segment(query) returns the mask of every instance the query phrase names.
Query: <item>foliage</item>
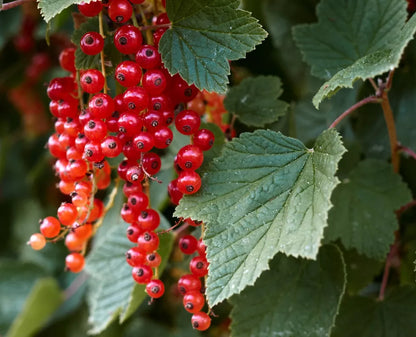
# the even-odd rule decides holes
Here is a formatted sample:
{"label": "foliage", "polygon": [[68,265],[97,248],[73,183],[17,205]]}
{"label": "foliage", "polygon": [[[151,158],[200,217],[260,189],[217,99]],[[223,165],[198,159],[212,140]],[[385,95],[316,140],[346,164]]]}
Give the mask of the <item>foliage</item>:
{"label": "foliage", "polygon": [[[162,168],[144,189],[162,220],[159,251],[163,261],[156,275],[166,283],[165,297],[150,301],[144,286],[134,282],[124,254],[132,246],[126,235],[127,224],[119,215],[125,201],[119,183],[97,193],[107,207],[91,242],[84,248],[87,258],[85,271],[75,275],[64,270],[65,248],[63,242],[50,243],[39,253],[26,246],[30,234],[39,230],[38,219],[54,213],[60,202],[71,199],[58,193],[51,166],[52,161],[43,148],[52,128],[45,86],[52,78],[69,75],[58,67],[58,54],[72,42],[76,46],[75,69],[105,68],[111,96],[121,93],[121,87],[114,79],[114,68],[122,60],[132,59],[116,51],[112,38],[119,24],[103,19],[102,32],[105,36],[105,64],[100,55],[86,56],[78,45],[85,31],[100,31],[99,19],[75,15],[77,0],[38,0],[38,10],[34,3],[0,12],[0,22],[5,23],[0,32],[0,99],[3,117],[0,126],[0,211],[3,219],[0,228],[0,336],[167,336],[231,336],[236,337],[305,336],[412,336],[415,330],[415,303],[414,268],[416,240],[415,180],[416,148],[414,123],[416,42],[412,41],[416,28],[414,0],[243,0],[166,0],[166,9],[160,0],[137,5],[132,24],[140,25],[145,42],[151,30],[165,29],[158,46],[166,70],[202,90],[188,106],[203,106],[201,128],[207,128],[216,136],[212,148],[204,153],[204,162],[199,170],[203,185],[197,193],[183,197],[175,207],[166,193],[168,183],[178,175],[171,164],[179,150],[191,140],[173,129],[173,143],[169,148],[156,150],[162,159]],[[175,283],[188,271],[189,259],[178,248],[178,239],[185,233],[203,238],[210,270],[203,282],[207,303],[203,311],[212,313],[212,326],[204,335],[192,328]],[[35,78],[30,77],[33,61],[40,53],[49,60],[48,68]],[[27,49],[18,37],[31,23],[34,46]],[[166,13],[171,23],[154,27],[153,12]],[[204,222],[199,228],[183,226],[181,221],[188,218]],[[120,156],[112,161],[114,179]],[[176,113],[187,106],[176,105]],[[43,40],[47,30],[50,44]]]}

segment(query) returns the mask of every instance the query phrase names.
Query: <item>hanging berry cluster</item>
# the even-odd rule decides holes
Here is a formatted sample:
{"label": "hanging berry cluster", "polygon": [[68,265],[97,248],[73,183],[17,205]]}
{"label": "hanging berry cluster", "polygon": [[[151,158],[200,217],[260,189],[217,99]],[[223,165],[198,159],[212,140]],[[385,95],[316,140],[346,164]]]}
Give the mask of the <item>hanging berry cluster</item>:
{"label": "hanging berry cluster", "polygon": [[[158,42],[170,23],[163,7],[145,12],[153,16],[151,26],[147,22],[148,18],[140,4],[145,0],[110,0],[79,4],[78,9],[86,17],[99,16],[100,32],[88,31],[81,37],[79,45],[62,51],[59,59],[61,67],[69,72],[69,76],[52,79],[46,91],[50,99],[50,111],[55,118],[55,131],[48,140],[49,151],[56,160],[54,167],[59,180],[59,189],[69,199],[58,208],[56,217],[50,216],[40,221],[40,233],[33,234],[28,243],[35,249],[42,249],[46,242],[64,239],[69,252],[66,258],[66,269],[76,273],[82,271],[88,242],[99,226],[107,208],[96,196],[98,190],[105,190],[110,186],[112,179],[109,158],[120,158],[117,169],[118,180],[123,182],[123,191],[126,201],[121,210],[121,217],[128,224],[127,237],[132,243],[132,247],[126,252],[126,261],[132,268],[132,277],[137,283],[146,285],[146,291],[152,299],[163,296],[165,288],[157,273],[162,257],[158,254],[160,214],[150,206],[149,180],[158,181],[157,174],[161,167],[160,153],[173,142],[173,126],[180,133],[190,137],[189,142],[178,151],[173,164],[178,176],[168,185],[168,193],[172,204],[177,205],[184,194],[194,194],[201,188],[201,178],[197,172],[204,160],[204,153],[214,145],[214,135],[210,130],[201,128],[201,116],[205,110],[195,111],[186,106],[200,93],[194,85],[189,85],[177,74],[173,76],[165,69],[158,51]],[[205,301],[201,279],[207,275],[208,267],[203,242],[188,234],[179,241],[180,249],[186,254],[198,253],[190,262],[190,274],[179,279],[179,290],[184,296],[183,302],[186,310],[193,314],[192,324],[195,329],[204,330],[210,326],[210,317],[202,311]],[[114,79],[119,92],[115,95],[108,91],[104,45],[106,39],[111,39],[114,46],[122,56],[122,61],[114,66]],[[101,69],[77,69],[75,59],[77,46],[86,55],[100,55]],[[104,18],[109,21],[110,33],[105,36],[101,26]],[[136,9],[140,9],[141,15],[136,16]],[[195,226],[200,224],[187,219]]]}

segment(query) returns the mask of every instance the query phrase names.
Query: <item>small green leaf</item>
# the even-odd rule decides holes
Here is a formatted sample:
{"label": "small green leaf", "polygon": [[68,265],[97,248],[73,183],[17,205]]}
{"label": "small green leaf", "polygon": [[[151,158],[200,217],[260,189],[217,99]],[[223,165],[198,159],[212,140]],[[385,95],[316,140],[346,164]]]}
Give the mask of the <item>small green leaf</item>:
{"label": "small green leaf", "polygon": [[398,227],[397,219],[394,211],[412,199],[410,191],[398,175],[393,172],[391,165],[383,161],[370,159],[361,162],[351,172],[349,178],[344,180],[334,191],[332,199],[334,205],[329,214],[329,226],[326,230],[325,235],[327,239],[335,240],[339,238],[346,248],[354,248],[360,253],[374,259],[384,259],[389,250],[389,246],[394,242],[394,232]]}
{"label": "small green leaf", "polygon": [[224,101],[224,105],[227,110],[234,115],[243,123],[250,126],[263,127],[267,124],[277,121],[279,117],[285,114],[289,105],[285,102],[278,99],[283,92],[280,79],[274,76],[259,76],[254,78],[250,77],[245,79],[237,86],[230,88]]}
{"label": "small green leaf", "polygon": [[272,131],[258,130],[253,133],[246,133],[226,144],[220,157],[214,159],[209,169],[203,177],[201,190],[193,196],[184,196],[175,212],[175,216],[202,220],[207,224],[204,240],[207,246],[207,255],[210,265],[206,292],[209,304],[212,306],[252,285],[262,272],[268,268],[268,262],[277,252],[314,259],[317,255],[327,218],[328,211],[331,206],[330,199],[331,194],[338,181],[335,175],[337,164],[345,150],[337,132],[332,129],[323,133],[318,139],[313,149],[306,148],[300,141]]}
{"label": "small green leaf", "polygon": [[416,311],[413,309],[416,302],[416,292],[414,287],[403,287],[396,288],[389,293],[384,300],[380,301],[371,298],[363,297],[345,297],[341,305],[340,312],[337,318],[332,337],[376,337],[385,336],[406,337],[413,336],[416,330]]}
{"label": "small green leaf", "polygon": [[[48,22],[53,18],[60,13],[65,9],[74,4],[78,4],[82,2],[84,0],[37,0],[38,2],[38,6],[45,21]],[[88,0],[84,2],[90,2]]]}
{"label": "small green leaf", "polygon": [[[90,282],[88,301],[90,306],[90,313],[89,322],[92,326],[89,332],[92,334],[98,334],[108,327],[110,323],[119,317],[120,322],[124,322],[137,309],[140,304],[146,297],[145,286],[137,284],[133,279],[131,273],[132,267],[128,265],[125,259],[125,253],[135,245],[131,243],[126,236],[126,229],[128,225],[121,218],[119,214],[123,200],[123,194],[119,192],[115,200],[114,205],[111,210],[107,213],[102,226],[98,232],[103,231],[96,242],[94,248],[87,259],[86,269],[88,273],[92,275]],[[159,273],[161,274],[165,266],[173,244],[173,238],[171,234],[167,233],[160,236],[160,245],[158,250],[162,257],[162,263],[159,267]]]}
{"label": "small green leaf", "polygon": [[159,48],[164,65],[172,75],[178,73],[189,83],[193,83],[200,89],[205,89],[209,91],[225,92],[227,88],[228,78],[230,71],[228,60],[235,60],[245,57],[246,53],[254,49],[257,44],[264,40],[267,34],[258,23],[248,12],[238,9],[239,1],[233,0],[176,0],[167,2],[167,12],[172,26],[164,33],[160,41]]}
{"label": "small green leaf", "polygon": [[406,2],[399,0],[370,0],[366,1],[356,0],[325,0],[320,3],[317,9],[318,23],[307,25],[301,25],[294,28],[294,37],[304,56],[305,61],[312,66],[312,74],[325,79],[329,79],[320,89],[313,99],[313,103],[317,108],[323,99],[334,94],[340,87],[351,87],[356,80],[360,79],[365,80],[382,74],[398,66],[403,50],[412,38],[416,28],[416,15],[407,22]]}
{"label": "small green leaf", "polygon": [[62,293],[55,279],[51,278],[43,278],[37,282],[31,291],[29,296],[26,301],[23,309],[12,325],[6,336],[7,337],[26,337],[33,336],[46,322],[63,301]]}
{"label": "small green leaf", "polygon": [[231,327],[233,337],[249,337],[254,336],[258,337],[281,336],[312,337],[329,337],[332,328],[344,293],[346,280],[345,265],[343,261],[341,251],[335,246],[326,246],[321,248],[316,261],[310,261],[302,259],[295,259],[279,253],[271,263],[271,270],[264,273],[256,282],[254,287],[248,287],[240,294],[232,298],[233,309],[231,315],[232,322]]}

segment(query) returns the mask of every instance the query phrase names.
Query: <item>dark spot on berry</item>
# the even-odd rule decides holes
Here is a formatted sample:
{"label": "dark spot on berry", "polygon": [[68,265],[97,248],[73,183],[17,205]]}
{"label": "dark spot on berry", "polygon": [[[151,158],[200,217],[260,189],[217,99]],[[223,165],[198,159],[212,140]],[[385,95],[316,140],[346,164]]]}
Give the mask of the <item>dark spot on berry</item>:
{"label": "dark spot on berry", "polygon": [[128,229],[127,232],[128,236],[129,235],[135,234],[134,233],[133,229]]}
{"label": "dark spot on berry", "polygon": [[155,294],[159,293],[160,291],[160,287],[158,286],[154,286],[151,288],[151,292]]}
{"label": "dark spot on berry", "polygon": [[151,167],[154,169],[158,168],[159,165],[157,161],[153,161],[151,164]]}
{"label": "dark spot on berry", "polygon": [[143,149],[144,147],[144,143],[143,142],[139,142],[136,144],[139,149]]}
{"label": "dark spot on berry", "polygon": [[115,118],[119,118],[120,114],[118,111],[114,111],[111,116],[111,117]]}
{"label": "dark spot on berry", "polygon": [[192,162],[188,161],[186,162],[185,163],[185,167],[189,169],[192,168]]}
{"label": "dark spot on berry", "polygon": [[199,323],[196,321],[194,321],[192,325],[193,327],[193,328],[197,329],[199,327]]}
{"label": "dark spot on berry", "polygon": [[156,257],[155,254],[151,253],[153,254],[149,254],[147,258],[149,261],[154,261]]}
{"label": "dark spot on berry", "polygon": [[103,104],[103,99],[101,98],[97,98],[94,103],[95,106],[97,107],[101,107]]}
{"label": "dark spot on berry", "polygon": [[151,126],[153,127],[157,127],[158,125],[158,121],[155,120],[151,122]]}
{"label": "dark spot on berry", "polygon": [[184,94],[187,98],[188,97],[192,96],[192,90],[191,88],[187,88],[186,90],[185,88]]}
{"label": "dark spot on berry", "polygon": [[93,166],[99,169],[102,169],[104,166],[104,161],[100,161],[102,162],[96,162],[92,165],[95,165]]}
{"label": "dark spot on berry", "polygon": [[145,241],[150,241],[152,239],[151,235],[147,232],[145,233],[144,233],[143,237]]}
{"label": "dark spot on berry", "polygon": [[160,102],[157,102],[153,105],[153,109],[156,110],[160,110],[162,106]]}
{"label": "dark spot on berry", "polygon": [[133,102],[129,102],[128,104],[128,108],[131,109],[135,109],[136,107],[136,106]]}
{"label": "dark spot on berry", "polygon": [[186,191],[191,193],[192,192],[194,191],[194,186],[190,185],[187,185],[186,187]]}
{"label": "dark spot on berry", "polygon": [[134,181],[138,180],[139,177],[137,173],[135,173],[131,175],[131,180]]}
{"label": "dark spot on berry", "polygon": [[[128,260],[130,260],[132,257],[130,253],[128,252],[126,252],[125,255]],[[129,231],[134,232],[131,230],[126,231],[129,232]]]}
{"label": "dark spot on berry", "polygon": [[125,128],[121,126],[120,128],[119,126],[119,132],[124,133],[126,133],[126,129]]}
{"label": "dark spot on berry", "polygon": [[166,124],[168,125],[172,123],[173,119],[174,118],[170,117],[166,119]]}
{"label": "dark spot on berry", "polygon": [[66,117],[68,118],[66,119],[67,123],[71,123],[73,120],[74,119],[70,117]]}
{"label": "dark spot on berry", "polygon": [[196,264],[196,268],[198,269],[202,269],[204,267],[204,263],[203,262],[199,262]]}
{"label": "dark spot on berry", "polygon": [[154,82],[155,87],[156,86],[160,86],[162,82],[162,79],[161,78],[157,78]]}
{"label": "dark spot on berry", "polygon": [[120,37],[118,41],[119,41],[120,45],[126,45],[128,42],[127,38],[124,36],[122,37]]}
{"label": "dark spot on berry", "polygon": [[137,273],[136,271],[137,276],[141,277],[142,276],[144,275],[144,270],[142,268],[138,268]]}
{"label": "dark spot on berry", "polygon": [[165,142],[166,145],[170,145],[172,141],[172,139],[168,138]]}
{"label": "dark spot on berry", "polygon": [[146,49],[145,54],[148,58],[149,57],[153,56],[154,52],[153,54],[153,50],[149,49]]}
{"label": "dark spot on berry", "polygon": [[185,133],[189,133],[191,131],[191,127],[188,125],[184,126],[182,127],[184,128],[182,128]]}
{"label": "dark spot on berry", "polygon": [[116,142],[112,141],[114,142],[109,143],[108,146],[109,149],[115,149],[117,145]]}
{"label": "dark spot on berry", "polygon": [[148,212],[146,211],[141,211],[141,216],[144,220],[145,219],[148,217]]}
{"label": "dark spot on berry", "polygon": [[85,156],[88,157],[94,156],[93,155],[93,151],[91,149],[87,149],[85,152]]}
{"label": "dark spot on berry", "polygon": [[116,17],[116,22],[120,23],[121,22],[124,20],[124,16],[120,16],[122,15]]}
{"label": "dark spot on berry", "polygon": [[117,75],[117,79],[120,81],[124,82],[125,80],[125,75],[121,73],[118,73]]}
{"label": "dark spot on berry", "polygon": [[85,43],[89,45],[93,44],[94,40],[92,36],[88,35],[85,39]]}
{"label": "dark spot on berry", "polygon": [[86,136],[84,134],[80,133],[77,135],[78,140],[79,139],[82,139]]}
{"label": "dark spot on berry", "polygon": [[137,203],[136,197],[135,199],[133,196],[133,199],[132,197],[130,201],[132,205],[136,205]]}
{"label": "dark spot on berry", "polygon": [[96,124],[93,120],[90,120],[88,123],[88,127],[91,129],[95,128]]}
{"label": "dark spot on berry", "polygon": [[89,76],[85,76],[84,78],[84,82],[88,84],[91,84],[92,82],[92,78]]}
{"label": "dark spot on berry", "polygon": [[185,308],[191,310],[194,308],[193,304],[188,302],[187,304],[186,302]]}

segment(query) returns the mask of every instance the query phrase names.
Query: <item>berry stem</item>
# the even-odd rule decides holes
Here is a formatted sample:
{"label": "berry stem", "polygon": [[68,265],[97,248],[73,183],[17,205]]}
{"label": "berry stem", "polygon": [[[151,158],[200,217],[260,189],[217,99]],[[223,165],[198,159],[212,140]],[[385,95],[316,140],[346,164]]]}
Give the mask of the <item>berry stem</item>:
{"label": "berry stem", "polygon": [[411,157],[416,160],[416,152],[415,152],[409,148],[401,145],[398,146],[398,151],[401,152],[403,152],[407,154]]}
{"label": "berry stem", "polygon": [[390,142],[391,154],[391,158],[394,172],[398,173],[400,164],[399,159],[398,145],[395,123],[393,115],[386,90],[383,90],[382,95],[382,103],[381,103],[388,131],[389,138]]}
{"label": "berry stem", "polygon": [[78,97],[81,111],[83,108],[83,102],[82,91],[80,83],[80,72],[78,69],[76,72],[76,81],[77,85]]}
{"label": "berry stem", "polygon": [[19,6],[26,2],[32,1],[34,0],[17,0],[7,3],[1,5],[3,6],[0,6],[0,11],[3,11],[11,9]]}
{"label": "berry stem", "polygon": [[[104,56],[104,48],[103,48],[100,53],[101,67],[101,73],[103,74],[105,82],[104,83],[103,93],[107,94],[107,89],[108,89],[107,85],[106,74]],[[105,36],[103,26],[103,17],[102,10],[99,14],[98,19],[99,17],[99,31],[104,40],[105,38]]]}
{"label": "berry stem", "polygon": [[375,91],[377,91],[379,89],[375,81],[373,80],[375,79],[370,78],[368,79]]}
{"label": "berry stem", "polygon": [[94,234],[98,228],[102,225],[103,221],[104,218],[107,212],[113,207],[115,198],[118,192],[119,182],[120,184],[120,178],[116,177],[118,178],[114,179],[115,184],[108,197],[108,201],[104,208],[103,213],[101,217],[96,223],[94,227]]}
{"label": "berry stem", "polygon": [[95,169],[93,168],[91,173],[90,178],[92,185],[91,191],[91,195],[88,202],[88,210],[84,220],[81,225],[85,225],[88,221],[88,219],[94,206],[94,202],[96,190],[96,183],[94,175],[94,171]]}
{"label": "berry stem", "polygon": [[133,11],[131,18],[134,26],[140,29],[140,28],[139,24],[137,20],[135,11]]}
{"label": "berry stem", "polygon": [[88,275],[85,273],[81,273],[75,278],[69,286],[69,287],[64,290],[63,292],[63,296],[65,301],[71,298],[80,288],[87,280],[88,279]]}
{"label": "berry stem", "polygon": [[337,126],[343,119],[362,106],[369,103],[381,103],[382,99],[377,96],[372,95],[356,103],[344,112],[337,118],[334,121],[329,127],[329,128],[333,128]]}
{"label": "berry stem", "polygon": [[396,236],[396,240],[394,243],[391,247],[387,257],[384,270],[378,298],[381,302],[384,298],[385,292],[387,285],[390,272],[390,267],[391,269],[393,259],[397,257],[398,251],[398,245],[397,238]]}
{"label": "berry stem", "polygon": [[[154,45],[153,40],[153,36],[150,30],[148,28],[146,31],[146,36],[147,44],[152,45]],[[142,6],[140,5],[138,5],[142,19],[145,24],[145,26],[150,26],[148,21],[146,17]]]}

